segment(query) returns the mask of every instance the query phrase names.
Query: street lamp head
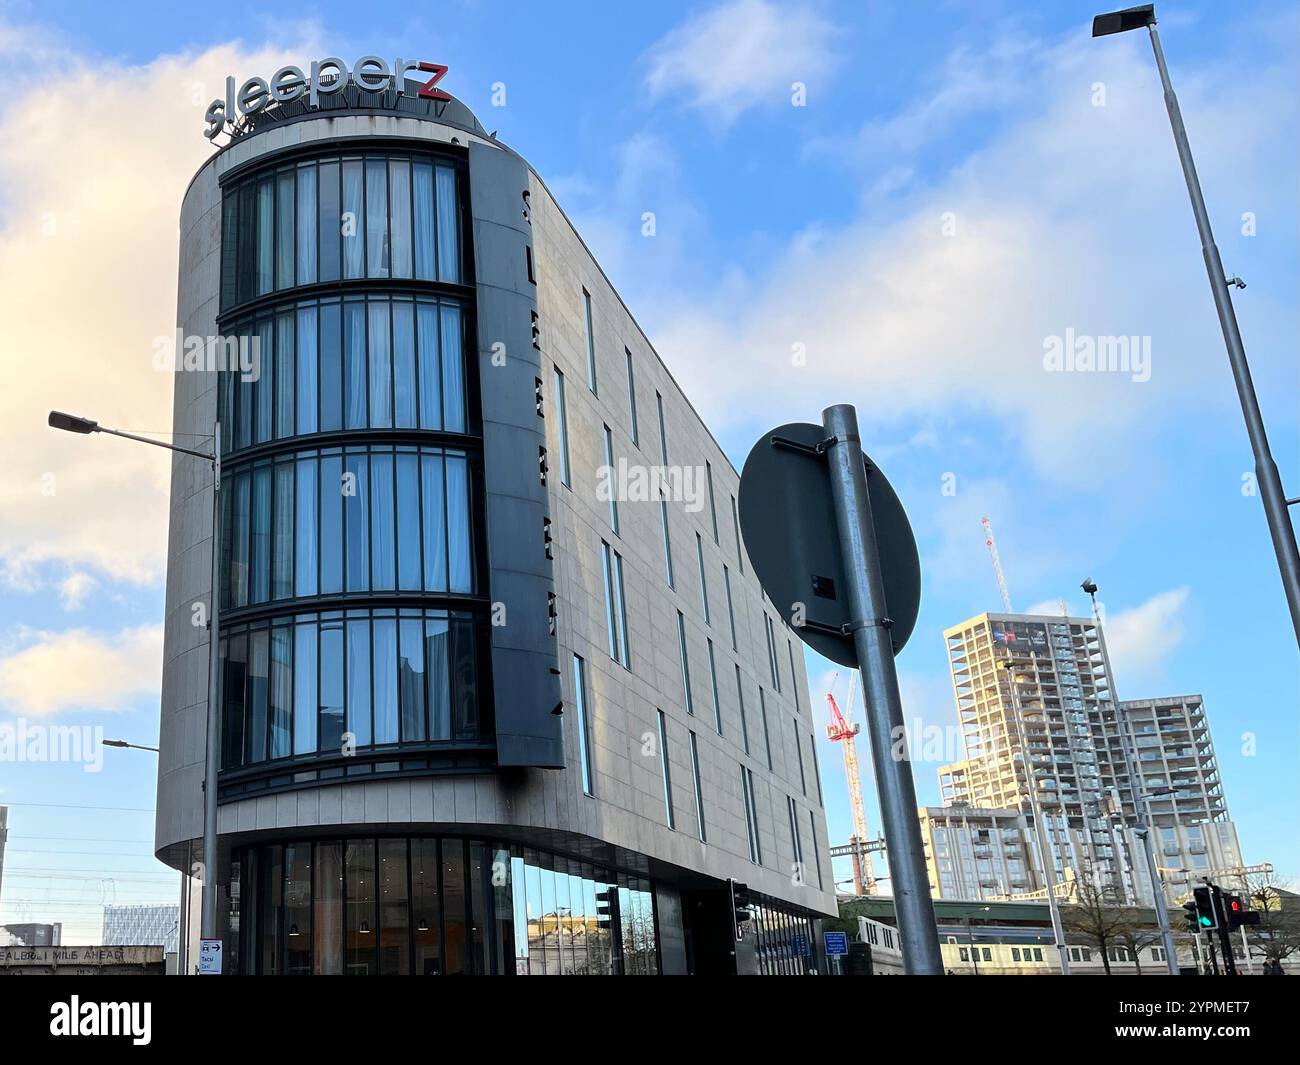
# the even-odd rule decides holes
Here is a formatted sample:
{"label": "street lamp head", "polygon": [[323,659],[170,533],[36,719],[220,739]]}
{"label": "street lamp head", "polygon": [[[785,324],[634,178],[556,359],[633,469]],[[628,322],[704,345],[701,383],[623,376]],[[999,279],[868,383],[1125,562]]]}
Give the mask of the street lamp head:
{"label": "street lamp head", "polygon": [[50,411],[48,418],[48,425],[54,428],[80,434],[90,434],[98,431],[99,427],[96,421],[58,411]]}
{"label": "street lamp head", "polygon": [[103,739],[102,744],[107,747],[124,748],[131,746],[127,741],[111,739]]}
{"label": "street lamp head", "polygon": [[1090,578],[1086,578],[1081,585],[1082,590],[1090,596],[1095,595],[1098,589],[1097,584]]}
{"label": "street lamp head", "polygon": [[1093,38],[1144,28],[1155,23],[1154,5],[1148,4],[1094,16],[1092,31]]}

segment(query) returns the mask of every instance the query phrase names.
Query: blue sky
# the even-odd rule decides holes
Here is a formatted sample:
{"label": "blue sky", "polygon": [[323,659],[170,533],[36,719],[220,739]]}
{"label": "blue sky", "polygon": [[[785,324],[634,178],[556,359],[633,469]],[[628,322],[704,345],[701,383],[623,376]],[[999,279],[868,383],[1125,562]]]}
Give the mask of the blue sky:
{"label": "blue sky", "polygon": [[[0,114],[0,311],[13,328],[0,346],[9,381],[0,400],[0,599],[0,719],[95,725],[138,744],[156,741],[167,463],[121,441],[56,439],[42,424],[49,407],[84,408],[108,424],[164,431],[170,421],[169,382],[149,368],[150,338],[171,330],[175,304],[175,220],[186,180],[205,155],[201,112],[227,72],[242,78],[326,54],[420,55],[449,65],[446,84],[542,174],[737,467],[760,432],[784,420],[814,420],[830,402],[857,403],[867,450],[887,472],[912,516],[926,576],[920,622],[899,663],[909,721],[955,723],[941,630],[999,603],[979,521],[993,518],[1014,603],[1022,611],[1064,596],[1077,614],[1085,575],[1100,583],[1121,697],[1202,692],[1247,861],[1273,861],[1284,878],[1300,876],[1296,651],[1258,498],[1242,491],[1252,465],[1145,34],[1090,40],[1092,6],[1069,3],[785,4],[618,4],[447,3],[359,21],[355,5],[223,5],[219,14],[172,4],[137,4],[131,17],[102,4],[0,4],[0,60],[12,86]],[[1226,267],[1250,283],[1235,301],[1277,459],[1290,494],[1300,493],[1297,414],[1296,11],[1290,4],[1159,4],[1162,33]],[[176,882],[151,857],[154,756],[109,750],[98,774],[73,765],[0,765],[0,803],[10,804],[11,835],[0,921],[63,919],[71,939],[95,940],[104,899],[172,901]],[[1150,337],[1150,376],[1045,372],[1044,342],[1064,334]],[[839,751],[822,740],[819,752],[833,840],[850,834]],[[916,767],[920,800],[938,801],[933,761]],[[51,313],[55,298],[71,289],[84,300],[81,316]],[[830,667],[809,655],[818,712]],[[655,237],[641,235],[644,212],[655,213]],[[505,106],[492,106],[493,83],[505,85]]]}

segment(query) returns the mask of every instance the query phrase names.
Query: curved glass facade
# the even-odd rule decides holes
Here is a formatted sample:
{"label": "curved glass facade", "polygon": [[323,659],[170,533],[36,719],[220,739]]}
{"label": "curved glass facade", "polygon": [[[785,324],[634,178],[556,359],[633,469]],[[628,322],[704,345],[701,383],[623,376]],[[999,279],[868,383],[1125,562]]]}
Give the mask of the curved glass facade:
{"label": "curved glass facade", "polygon": [[452,837],[380,837],[284,842],[235,851],[227,923],[235,970],[244,974],[335,975],[654,975],[660,971],[656,915],[651,882],[558,855],[504,843]]}
{"label": "curved glass facade", "polygon": [[268,167],[225,188],[222,225],[222,310],[289,288],[367,278],[409,279],[460,284],[463,276],[459,172],[453,160],[405,152],[368,152],[321,155],[306,161]]}
{"label": "curved glass facade", "polygon": [[473,298],[463,239],[463,159],[435,152],[327,151],[235,175],[223,186],[222,279],[217,402],[222,431],[222,798],[358,775],[476,769],[492,763],[483,523],[482,442],[473,359]]}

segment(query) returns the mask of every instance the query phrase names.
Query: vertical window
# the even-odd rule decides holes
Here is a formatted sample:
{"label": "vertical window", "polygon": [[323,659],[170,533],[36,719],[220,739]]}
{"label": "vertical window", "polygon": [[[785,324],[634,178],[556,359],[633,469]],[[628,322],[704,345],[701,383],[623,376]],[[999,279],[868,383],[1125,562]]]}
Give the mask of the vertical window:
{"label": "vertical window", "polygon": [[398,656],[396,620],[391,617],[375,617],[373,625],[373,657],[374,691],[373,699],[374,739],[375,744],[394,744],[399,741],[398,670]]}
{"label": "vertical window", "polygon": [[773,767],[772,751],[764,691],[760,685],[759,689],[760,701],[760,711],[767,764],[770,771]]}
{"label": "vertical window", "polygon": [[247,721],[245,732],[245,764],[265,761],[267,748],[270,673],[269,664],[269,633],[265,628],[250,633],[249,644]]}
{"label": "vertical window", "polygon": [[313,306],[299,309],[297,315],[296,430],[297,434],[311,434],[317,431],[318,390],[317,367],[317,329],[318,315],[317,308]]}
{"label": "vertical window", "polygon": [[750,754],[749,737],[741,671],[738,662],[734,668],[741,723],[743,746],[746,754]]}
{"label": "vertical window", "polygon": [[322,304],[319,311],[320,325],[320,431],[338,430],[343,427],[342,340],[341,305],[335,302]]}
{"label": "vertical window", "polygon": [[343,276],[348,279],[364,277],[366,228],[363,198],[363,163],[355,159],[342,162],[342,214],[339,225],[343,248]]}
{"label": "vertical window", "polygon": [[750,861],[755,864],[762,864],[756,803],[754,792],[753,772],[741,764],[742,793],[745,810],[747,834]]}
{"label": "vertical window", "polygon": [[410,160],[394,159],[389,161],[389,196],[391,207],[391,272],[393,277],[408,278],[412,276]]}
{"label": "vertical window", "polygon": [[607,424],[603,428],[605,459],[608,475],[607,484],[609,492],[609,498],[608,502],[611,528],[615,535],[620,535],[617,496],[617,476],[615,464],[614,442],[612,432]]}
{"label": "vertical window", "polygon": [[340,253],[342,233],[340,187],[340,164],[335,162],[320,164],[318,173],[319,193],[318,197],[319,213],[319,280],[323,282],[339,280],[340,274]]}
{"label": "vertical window", "polygon": [[377,973],[377,939],[375,845],[375,840],[351,840],[345,844],[345,905],[346,923],[345,946],[345,975],[371,975]]}
{"label": "vertical window", "polygon": [[738,651],[738,646],[734,607],[728,566],[723,564],[724,584],[728,613],[731,640],[733,651]]}
{"label": "vertical window", "polygon": [[818,886],[819,890],[824,890],[823,876],[820,861],[820,854],[817,843],[817,831],[816,818],[814,813],[811,809],[809,813],[810,835],[814,857],[815,870],[817,875]]}
{"label": "vertical window", "polygon": [[293,170],[287,170],[277,175],[276,186],[276,288],[292,287],[295,282],[294,268],[295,260],[294,221],[295,188]]}
{"label": "vertical window", "polygon": [[371,671],[371,654],[370,623],[366,618],[346,621],[347,650],[346,655],[346,729],[354,738],[357,746],[369,746],[372,742]]}
{"label": "vertical window", "polygon": [[411,453],[400,453],[396,456],[397,498],[397,576],[399,590],[414,591],[421,589],[420,497],[419,456]]}
{"label": "vertical window", "polygon": [[338,842],[322,842],[315,846],[313,936],[313,964],[316,975],[339,975],[344,972],[343,957],[343,900],[344,894],[342,844]]}
{"label": "vertical window", "polygon": [[787,646],[791,673],[790,674],[792,690],[792,696],[796,711],[800,711],[798,674],[795,659],[792,640],[787,639]]}
{"label": "vertical window", "polygon": [[396,511],[393,459],[392,454],[377,452],[370,456],[370,516],[371,564],[370,587],[377,591],[392,591],[396,588],[394,518]]}
{"label": "vertical window", "polygon": [[379,971],[381,975],[408,975],[410,971],[409,930],[410,922],[407,859],[407,842],[403,839],[380,839],[379,844],[379,865],[377,873],[377,884],[379,892]]}
{"label": "vertical window", "polygon": [[271,487],[271,470],[269,466],[261,466],[253,472],[251,548],[251,590],[250,601],[256,603],[265,602],[269,597],[272,492]]}
{"label": "vertical window", "polygon": [[416,378],[416,361],[414,307],[412,303],[404,301],[393,301],[392,306],[392,365],[394,408],[394,425],[398,428],[412,428],[418,425],[418,386]]}
{"label": "vertical window", "polygon": [[435,201],[433,167],[430,163],[417,161],[413,164],[412,171],[414,234],[414,257],[415,277],[424,280],[434,280],[436,273],[435,229]]}
{"label": "vertical window", "polygon": [[593,774],[590,744],[589,723],[587,710],[586,693],[585,662],[581,657],[573,655],[573,673],[577,719],[580,773],[582,790],[588,796],[594,795],[593,784]]}
{"label": "vertical window", "polygon": [[656,402],[657,416],[660,440],[660,455],[662,465],[668,466],[668,453],[663,403],[662,396],[657,390],[655,394]]}
{"label": "vertical window", "polygon": [[274,231],[273,224],[275,201],[275,186],[269,178],[260,183],[257,188],[256,259],[256,283],[255,294],[260,295],[273,291],[274,283]]}
{"label": "vertical window", "polygon": [[677,625],[679,640],[679,650],[685,707],[688,714],[694,714],[690,677],[685,620],[683,614],[678,610],[677,615]]}
{"label": "vertical window", "polygon": [[439,164],[436,168],[438,267],[439,280],[454,283],[461,282],[459,216],[457,193],[457,178],[455,169],[448,165]]}
{"label": "vertical window", "polygon": [[367,277],[388,277],[389,271],[388,214],[387,193],[388,189],[386,160],[379,158],[368,158],[365,162]]}
{"label": "vertical window", "polygon": [[674,576],[669,525],[669,513],[667,501],[661,496],[659,503],[663,544],[666,579],[669,588],[674,588]]}
{"label": "vertical window", "polygon": [[464,359],[462,347],[462,321],[460,307],[454,304],[441,304],[440,309],[440,327],[442,382],[445,427],[448,431],[461,432],[466,431],[466,400],[464,380]]}
{"label": "vertical window", "polygon": [[317,482],[317,461],[310,459],[297,461],[296,494],[296,519],[294,560],[295,572],[294,583],[297,596],[309,596],[317,594],[318,563],[316,550],[318,523]]}
{"label": "vertical window", "polygon": [[667,739],[666,722],[665,714],[661,710],[657,710],[658,732],[662,782],[667,824],[670,829],[675,829],[675,818],[672,797],[670,762]]}
{"label": "vertical window", "polygon": [[800,884],[804,883],[803,868],[803,858],[801,832],[799,826],[797,805],[793,797],[787,795],[787,801],[792,841],[792,850],[796,883]]}
{"label": "vertical window", "polygon": [[739,528],[737,507],[734,495],[729,498],[733,520],[733,528],[736,541],[737,561],[739,571],[743,576],[745,572],[744,565],[744,552]]}
{"label": "vertical window", "polygon": [[402,618],[399,623],[399,699],[402,742],[418,742],[426,739],[426,697],[423,623],[419,618]]}
{"label": "vertical window", "polygon": [[464,456],[448,454],[446,458],[446,482],[449,532],[448,539],[448,574],[449,588],[452,592],[472,592],[472,559],[470,537],[468,462]]}
{"label": "vertical window", "polygon": [[704,620],[706,626],[711,624],[707,589],[707,583],[701,535],[697,531],[696,535],[697,545],[697,554],[701,600]]}
{"label": "vertical window", "polygon": [[274,435],[278,438],[291,437],[294,432],[294,317],[290,314],[281,314],[276,320],[274,363],[275,395],[274,422]]}
{"label": "vertical window", "polygon": [[582,291],[584,307],[584,319],[588,382],[589,388],[593,394],[598,394],[596,355],[594,336],[592,304],[590,295],[584,287]]}
{"label": "vertical window", "polygon": [[720,544],[716,510],[716,503],[712,470],[711,464],[706,461],[706,478],[709,498],[712,532],[716,544]]}
{"label": "vertical window", "polygon": [[803,758],[801,739],[798,731],[799,723],[797,719],[791,720],[796,755],[796,759],[798,763],[801,786],[801,793],[805,796],[807,795],[806,782],[806,776]]}
{"label": "vertical window", "polygon": [[294,625],[294,650],[293,673],[294,696],[293,727],[293,754],[300,755],[315,753],[317,749],[317,629],[314,623]]}
{"label": "vertical window", "polygon": [[692,730],[689,734],[689,739],[693,786],[696,811],[697,833],[701,842],[707,842],[707,838],[698,748],[698,742],[695,734]]}
{"label": "vertical window", "polygon": [[393,423],[392,414],[392,357],[390,341],[390,310],[388,301],[371,301],[368,306],[369,364],[369,404],[370,426],[378,428],[391,428]]}
{"label": "vertical window", "polygon": [[447,590],[447,548],[446,505],[444,485],[444,462],[440,456],[431,454],[421,455],[423,522],[424,586],[427,591]]}
{"label": "vertical window", "polygon": [[438,975],[442,972],[441,957],[441,899],[438,887],[439,860],[437,852],[437,841],[433,839],[411,839],[412,920],[415,924],[414,943],[414,974],[419,975]]}
{"label": "vertical window", "polygon": [[320,751],[340,751],[344,729],[344,640],[343,623],[339,619],[321,622],[319,661],[320,672],[318,741]]}
{"label": "vertical window", "polygon": [[570,469],[565,398],[565,385],[564,376],[558,367],[554,367],[554,405],[556,413],[556,427],[559,452],[561,482],[567,487],[571,487]]}
{"label": "vertical window", "polygon": [[609,652],[612,659],[631,670],[624,590],[622,557],[602,540],[602,556],[609,642]]}
{"label": "vertical window", "polygon": [[814,771],[814,777],[819,807],[823,805],[823,799],[819,768],[816,751],[815,735],[810,733],[810,757]]}
{"label": "vertical window", "polygon": [[297,201],[298,205],[296,239],[296,276],[298,285],[313,283],[317,280],[317,169],[313,163],[299,168],[297,175]]}
{"label": "vertical window", "polygon": [[625,348],[629,412],[629,424],[632,441],[635,446],[640,447],[635,388],[635,379],[633,358],[629,349]]}
{"label": "vertical window", "polygon": [[720,737],[723,733],[723,727],[718,686],[714,648],[712,639],[706,640],[707,645],[713,707],[715,715],[715,727]]}
{"label": "vertical window", "polygon": [[370,580],[369,565],[369,523],[370,495],[368,469],[368,456],[364,454],[348,454],[345,459],[345,471],[342,490],[345,518],[346,552],[345,556],[346,572],[345,585],[348,592],[368,590]]}
{"label": "vertical window", "polygon": [[274,475],[273,519],[274,523],[272,550],[271,597],[275,599],[289,598],[293,595],[294,479],[294,463],[283,462],[276,465]]}
{"label": "vertical window", "polygon": [[774,628],[770,616],[764,613],[765,630],[772,686],[777,693],[781,691],[778,662],[776,649]]}

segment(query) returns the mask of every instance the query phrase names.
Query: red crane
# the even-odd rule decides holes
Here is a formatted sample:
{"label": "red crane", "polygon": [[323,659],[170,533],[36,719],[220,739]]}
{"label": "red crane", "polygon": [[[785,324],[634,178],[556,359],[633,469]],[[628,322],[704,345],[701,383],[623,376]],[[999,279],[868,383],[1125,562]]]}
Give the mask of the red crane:
{"label": "red crane", "polygon": [[869,838],[855,740],[861,725],[851,722],[856,676],[851,676],[846,715],[841,712],[832,692],[839,677],[836,673],[826,697],[829,708],[830,722],[827,726],[827,736],[833,742],[842,742],[846,779],[849,787],[854,833],[850,841],[852,849],[854,891],[856,895],[874,894],[876,885],[870,857],[864,850]]}

